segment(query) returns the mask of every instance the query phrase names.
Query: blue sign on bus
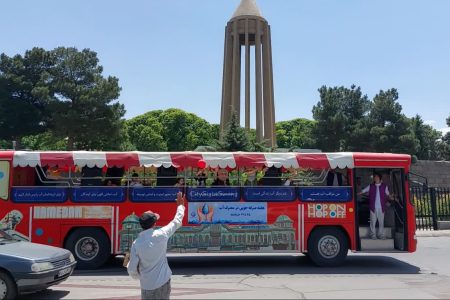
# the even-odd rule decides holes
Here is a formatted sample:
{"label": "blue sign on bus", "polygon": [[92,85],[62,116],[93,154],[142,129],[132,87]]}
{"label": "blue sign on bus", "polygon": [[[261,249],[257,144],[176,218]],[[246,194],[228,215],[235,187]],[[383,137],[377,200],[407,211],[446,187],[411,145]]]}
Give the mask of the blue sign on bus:
{"label": "blue sign on bus", "polygon": [[85,203],[89,202],[96,203],[119,202],[123,202],[125,199],[125,188],[119,187],[79,187],[73,188],[72,195],[72,202],[80,202]]}
{"label": "blue sign on bus", "polygon": [[348,202],[352,200],[352,194],[351,187],[299,187],[299,196],[300,200],[308,202],[316,202],[314,201],[323,202]]}
{"label": "blue sign on bus", "polygon": [[287,187],[245,187],[243,196],[245,200],[250,202],[267,201],[282,202],[295,201],[296,197],[295,187],[291,187],[285,186]]}
{"label": "blue sign on bus", "polygon": [[215,201],[219,202],[232,201],[240,201],[240,191],[238,187],[206,187],[204,188],[188,188],[187,195],[188,200],[194,202],[202,202]]}
{"label": "blue sign on bus", "polygon": [[161,188],[153,187],[147,188],[149,187],[138,187],[130,189],[131,200],[134,202],[175,202],[177,195],[181,190],[180,188],[172,187]]}
{"label": "blue sign on bus", "polygon": [[12,190],[12,198],[13,202],[20,203],[61,203],[67,201],[68,192],[68,188],[48,188],[34,187],[30,188],[20,187],[13,187]]}

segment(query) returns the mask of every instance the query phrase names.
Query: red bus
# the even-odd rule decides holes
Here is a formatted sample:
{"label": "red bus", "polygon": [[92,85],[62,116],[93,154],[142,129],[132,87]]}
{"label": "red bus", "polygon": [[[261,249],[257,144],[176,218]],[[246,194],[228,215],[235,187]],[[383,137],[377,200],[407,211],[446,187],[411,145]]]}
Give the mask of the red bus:
{"label": "red bus", "polygon": [[[181,190],[186,193],[187,209],[183,225],[169,241],[168,250],[177,253],[268,252],[303,253],[319,266],[333,266],[343,262],[349,250],[353,252],[415,252],[416,246],[414,208],[409,197],[408,176],[411,160],[410,155],[365,153],[214,153],[179,152],[175,153],[120,152],[49,152],[1,151],[0,156],[0,228],[16,238],[66,248],[72,251],[78,262],[78,267],[88,269],[98,268],[112,256],[126,253],[140,230],[137,216],[149,209],[162,215],[158,225],[164,225],[172,219],[176,209],[175,196]],[[367,197],[359,194],[372,180],[374,172],[380,175],[389,192],[381,239],[369,237],[369,207]]]}

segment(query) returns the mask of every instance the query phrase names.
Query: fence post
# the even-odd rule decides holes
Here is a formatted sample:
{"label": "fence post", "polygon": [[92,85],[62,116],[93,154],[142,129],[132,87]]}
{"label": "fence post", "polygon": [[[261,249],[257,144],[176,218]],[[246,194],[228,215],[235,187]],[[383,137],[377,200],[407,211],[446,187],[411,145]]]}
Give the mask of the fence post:
{"label": "fence post", "polygon": [[434,188],[430,188],[430,192],[431,208],[432,217],[433,227],[434,230],[438,230],[438,223],[437,208],[436,189],[433,187]]}

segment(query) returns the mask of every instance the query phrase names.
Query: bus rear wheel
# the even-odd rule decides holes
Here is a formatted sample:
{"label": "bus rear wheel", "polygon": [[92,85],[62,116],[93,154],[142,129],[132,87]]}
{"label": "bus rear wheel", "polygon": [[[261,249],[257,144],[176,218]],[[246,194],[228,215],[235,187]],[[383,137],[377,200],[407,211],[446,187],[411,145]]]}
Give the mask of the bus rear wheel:
{"label": "bus rear wheel", "polygon": [[346,235],[340,229],[331,227],[325,227],[321,228],[318,228],[311,233],[308,244],[308,249],[309,257],[314,264],[321,267],[332,267],[340,265],[344,262],[348,252],[348,243]]}
{"label": "bus rear wheel", "polygon": [[91,269],[96,269],[105,264],[110,257],[111,251],[110,240],[103,230],[96,228],[89,228],[79,228],[73,231],[68,237],[65,244],[65,248],[71,251],[77,261],[77,268],[86,270]]}

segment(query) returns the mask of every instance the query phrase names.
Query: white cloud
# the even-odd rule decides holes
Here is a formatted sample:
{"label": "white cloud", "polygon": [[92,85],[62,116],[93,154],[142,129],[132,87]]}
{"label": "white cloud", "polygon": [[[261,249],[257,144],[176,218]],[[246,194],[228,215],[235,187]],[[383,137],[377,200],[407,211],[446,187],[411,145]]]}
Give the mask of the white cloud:
{"label": "white cloud", "polygon": [[432,126],[433,126],[437,123],[436,122],[435,120],[425,120],[424,123],[425,124]]}
{"label": "white cloud", "polygon": [[443,134],[444,136],[445,134],[450,132],[450,127],[446,127],[446,128],[439,129],[439,132],[440,130]]}

